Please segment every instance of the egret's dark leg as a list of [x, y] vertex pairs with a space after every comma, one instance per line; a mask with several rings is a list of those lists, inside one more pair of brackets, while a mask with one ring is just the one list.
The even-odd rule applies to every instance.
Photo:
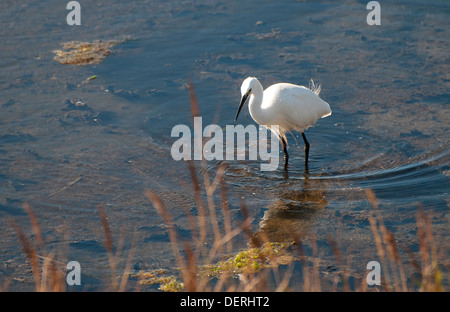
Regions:
[[283, 148], [285, 164], [285, 169], [287, 168], [289, 156], [287, 150], [287, 144], [284, 138], [281, 138], [281, 143]]
[[302, 131], [302, 135], [305, 145], [305, 168], [309, 167], [308, 166], [309, 151], [310, 145], [305, 136], [303, 132]]

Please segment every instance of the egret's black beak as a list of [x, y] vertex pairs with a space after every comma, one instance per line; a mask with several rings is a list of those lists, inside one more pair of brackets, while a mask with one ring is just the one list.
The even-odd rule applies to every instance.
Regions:
[[240, 112], [243, 106], [246, 102], [250, 94], [251, 90], [249, 90], [242, 98], [240, 102], [238, 110], [234, 121], [234, 125], [236, 125], [236, 122], [238, 118]]

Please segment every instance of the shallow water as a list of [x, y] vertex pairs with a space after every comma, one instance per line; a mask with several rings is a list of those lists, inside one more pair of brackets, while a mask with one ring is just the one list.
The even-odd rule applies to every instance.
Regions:
[[[450, 167], [449, 163], [450, 39], [448, 19], [450, 8], [446, 1], [382, 2], [382, 26], [367, 26], [365, 1], [328, 2], [262, 1], [186, 1], [181, 4], [158, 1], [111, 1], [104, 3], [82, 2], [82, 26], [67, 26], [65, 4], [49, 0], [36, 3], [4, 1], [0, 4], [0, 110], [0, 236], [1, 258], [0, 281], [8, 279], [12, 290], [33, 289], [32, 277], [21, 246], [10, 222], [12, 217], [31, 236], [29, 218], [21, 207], [25, 201], [31, 205], [37, 216], [49, 250], [63, 249], [67, 259], [81, 262], [85, 290], [97, 290], [106, 287], [110, 275], [97, 205], [104, 205], [115, 240], [125, 232], [124, 254], [130, 249], [133, 236], [138, 247], [133, 261], [135, 269], [172, 268], [174, 264], [166, 229], [160, 217], [143, 193], [148, 189], [155, 191], [170, 210], [181, 236], [190, 234], [185, 211], [196, 212], [187, 164], [171, 159], [171, 129], [178, 124], [193, 125], [186, 82], [190, 80], [195, 88], [203, 123], [232, 124], [240, 97], [239, 86], [247, 76], [257, 76], [265, 87], [281, 81], [307, 85], [311, 78], [322, 84], [321, 97], [330, 104], [333, 114], [305, 132], [311, 145], [308, 174], [304, 168], [302, 137], [289, 137], [290, 162], [288, 171], [261, 172], [258, 161], [228, 161], [225, 178], [233, 220], [239, 222], [241, 199], [248, 207], [256, 237], [263, 232], [274, 241], [290, 240], [292, 236], [284, 230], [294, 228], [298, 236], [307, 239], [314, 235], [323, 249], [329, 236], [339, 239], [342, 250], [353, 256], [355, 269], [364, 272], [367, 262], [378, 259], [368, 219], [372, 210], [363, 190], [370, 188], [376, 193], [386, 225], [400, 242], [417, 249], [415, 214], [419, 206], [432, 216], [440, 247], [448, 257]], [[115, 47], [102, 63], [88, 66], [62, 65], [53, 60], [53, 51], [69, 41], [119, 40], [129, 38]], [[244, 125], [254, 123], [245, 107], [239, 120]], [[215, 173], [218, 162], [209, 162], [205, 168], [211, 175]], [[70, 104], [78, 101], [85, 104], [82, 109]], [[93, 75], [98, 78], [81, 83]], [[246, 247], [236, 243], [235, 249]]]

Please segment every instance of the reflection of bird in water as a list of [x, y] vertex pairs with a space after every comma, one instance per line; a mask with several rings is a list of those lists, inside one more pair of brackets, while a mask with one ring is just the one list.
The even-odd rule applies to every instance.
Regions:
[[316, 87], [313, 82], [311, 88], [308, 88], [288, 83], [278, 83], [271, 86], [264, 90], [260, 82], [255, 77], [248, 77], [243, 82], [241, 88], [241, 93], [242, 97], [239, 106], [235, 119], [235, 123], [244, 104], [249, 100], [249, 110], [252, 118], [259, 124], [265, 126], [275, 133], [282, 144], [285, 160], [285, 168], [287, 168], [288, 160], [289, 156], [287, 150], [286, 132], [295, 131], [301, 132], [305, 145], [305, 169], [308, 166], [309, 144], [305, 136], [304, 131], [315, 124], [318, 119], [331, 115], [331, 110], [329, 104], [322, 100], [319, 96], [320, 90], [320, 86]]
[[253, 235], [251, 245], [258, 246], [267, 241], [273, 242], [288, 243], [293, 241], [294, 239], [304, 237], [307, 233], [313, 221], [315, 215], [320, 211], [326, 207], [327, 203], [322, 190], [317, 190], [306, 189], [298, 190], [298, 185], [296, 190], [287, 189], [281, 193], [279, 199], [269, 206], [261, 222], [259, 230]]

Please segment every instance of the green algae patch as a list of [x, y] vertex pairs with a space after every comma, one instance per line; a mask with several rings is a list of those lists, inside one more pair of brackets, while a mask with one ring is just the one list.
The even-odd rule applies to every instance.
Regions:
[[111, 54], [111, 48], [120, 43], [126, 42], [127, 38], [120, 40], [106, 40], [108, 41], [99, 40], [92, 42], [84, 42], [74, 41], [68, 42], [63, 44], [63, 48], [60, 50], [54, 50], [53, 52], [55, 53], [54, 60], [62, 64], [69, 64], [84, 65], [97, 64], [101, 62], [107, 55]]
[[258, 272], [265, 268], [275, 267], [279, 265], [287, 265], [296, 259], [287, 251], [291, 246], [292, 244], [268, 242], [262, 246], [257, 248], [248, 248], [238, 253], [238, 254], [223, 261], [220, 261], [214, 265], [207, 266], [206, 271], [209, 276], [215, 276], [217, 277], [222, 274], [239, 274], [243, 273], [248, 274], [253, 274]]
[[165, 292], [178, 292], [184, 290], [184, 284], [178, 280], [174, 275], [168, 275], [168, 270], [158, 269], [153, 271], [145, 272], [139, 272], [131, 276], [138, 279], [140, 285], [159, 285], [158, 289]]
[[[280, 265], [288, 265], [297, 259], [291, 253], [293, 243], [282, 243], [268, 242], [260, 247], [254, 248], [250, 248], [243, 250], [225, 260], [212, 264], [202, 265], [196, 267], [196, 277], [198, 281], [219, 278], [222, 276], [228, 278], [235, 275], [244, 274], [256, 274], [264, 269], [276, 267]], [[167, 270], [163, 269], [148, 271], [142, 271], [129, 276], [133, 278], [137, 278], [139, 284], [148, 286], [159, 285], [158, 289], [165, 292], [179, 292], [185, 290], [185, 285]]]

